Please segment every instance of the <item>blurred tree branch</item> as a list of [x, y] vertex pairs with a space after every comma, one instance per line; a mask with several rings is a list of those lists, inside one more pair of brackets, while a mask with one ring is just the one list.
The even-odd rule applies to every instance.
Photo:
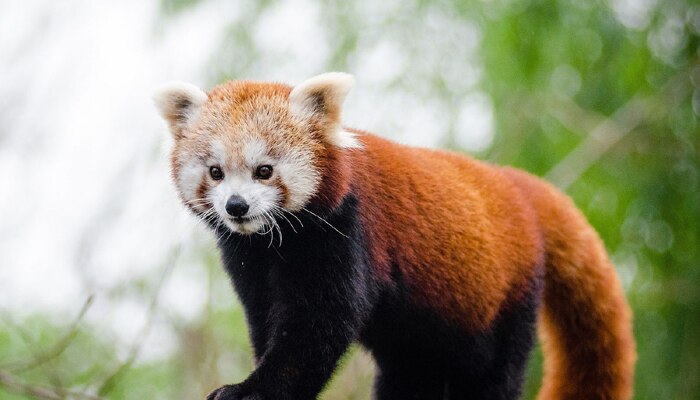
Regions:
[[36, 349], [39, 347], [22, 327], [11, 322], [8, 318], [4, 318], [6, 323], [12, 325], [28, 346], [33, 356], [25, 361], [18, 361], [6, 364], [0, 370], [0, 386], [19, 393], [32, 395], [38, 398], [49, 398], [84, 397], [88, 395], [79, 396], [63, 387], [62, 381], [55, 367], [51, 368], [51, 377], [54, 387], [45, 387], [23, 383], [14, 373], [20, 373], [51, 362], [60, 356], [70, 345], [78, 332], [79, 325], [87, 311], [93, 303], [94, 296], [90, 295], [86, 301], [75, 319], [65, 334], [48, 350]]
[[[26, 362], [29, 363], [36, 359], [42, 358], [43, 353], [41, 346], [23, 326], [14, 322], [10, 316], [3, 313], [1, 316], [3, 322], [21, 338], [30, 353], [30, 360]], [[56, 387], [63, 387], [63, 383], [58, 370], [52, 363], [53, 359], [48, 359], [43, 365], [47, 374], [47, 379], [51, 380], [52, 384]], [[5, 368], [5, 366], [0, 366], [0, 368]]]
[[8, 371], [0, 369], [0, 386], [14, 393], [33, 396], [38, 399], [48, 399], [52, 400], [57, 399], [81, 399], [98, 400], [104, 398], [86, 393], [68, 390], [64, 388], [43, 386], [31, 384], [24, 382], [18, 377]]
[[94, 296], [90, 295], [82, 307], [79, 313], [65, 335], [54, 344], [49, 350], [38, 352], [31, 360], [20, 362], [11, 363], [5, 366], [6, 369], [11, 370], [16, 373], [25, 371], [41, 365], [61, 355], [71, 343], [78, 331], [79, 326], [84, 316], [94, 301]]
[[584, 109], [571, 99], [549, 98], [545, 99], [545, 107], [551, 115], [570, 130], [577, 131], [583, 121], [590, 125], [595, 120], [595, 127], [588, 133], [580, 144], [546, 173], [545, 178], [563, 190], [567, 189], [575, 182], [609, 150], [626, 136], [645, 122], [653, 119], [667, 112], [691, 93], [692, 87], [689, 81], [690, 72], [698, 66], [692, 64], [691, 67], [684, 69], [671, 78], [656, 95], [648, 96], [636, 95], [607, 118], [601, 118], [598, 114]]
[[174, 268], [176, 260], [182, 251], [180, 245], [171, 252], [171, 256], [167, 258], [159, 279], [154, 289], [149, 303], [147, 320], [137, 335], [130, 348], [126, 359], [116, 368], [110, 373], [100, 386], [97, 392], [101, 395], [105, 395], [111, 391], [117, 383], [122, 374], [128, 370], [136, 360], [144, 343], [152, 328], [156, 315], [158, 307], [158, 301], [161, 290]]

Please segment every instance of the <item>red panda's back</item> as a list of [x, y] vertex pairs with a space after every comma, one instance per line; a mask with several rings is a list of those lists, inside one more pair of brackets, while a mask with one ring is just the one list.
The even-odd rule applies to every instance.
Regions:
[[543, 263], [542, 244], [535, 214], [516, 186], [497, 168], [454, 153], [414, 148], [397, 144], [364, 132], [360, 136], [365, 148], [352, 153], [352, 187], [360, 202], [360, 212], [374, 262], [380, 276], [389, 279], [391, 267], [399, 269], [415, 301], [437, 309], [450, 320], [475, 330], [486, 328], [507, 301], [517, 301]]

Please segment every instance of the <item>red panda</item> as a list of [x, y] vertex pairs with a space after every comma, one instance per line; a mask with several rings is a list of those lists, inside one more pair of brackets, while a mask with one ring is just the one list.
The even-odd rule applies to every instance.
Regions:
[[174, 137], [172, 176], [183, 203], [216, 232], [223, 264], [244, 307], [257, 367], [243, 383], [226, 385], [212, 392], [207, 399], [314, 399], [324, 387], [349, 345], [357, 341], [371, 352], [378, 367], [373, 396], [378, 399], [515, 399], [520, 396], [527, 362], [539, 328], [545, 354], [544, 381], [538, 399], [630, 399], [635, 355], [630, 310], [614, 269], [597, 234], [567, 197], [540, 179], [516, 169], [491, 165], [456, 153], [404, 146], [362, 131], [341, 127], [341, 107], [354, 79], [345, 73], [326, 73], [292, 87], [283, 84], [245, 81], [225, 82], [207, 93], [188, 84], [170, 84], [156, 94], [155, 100]]

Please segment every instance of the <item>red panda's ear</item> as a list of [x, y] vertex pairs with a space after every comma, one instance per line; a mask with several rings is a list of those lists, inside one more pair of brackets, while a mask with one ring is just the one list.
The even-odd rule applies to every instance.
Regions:
[[343, 148], [362, 147], [360, 142], [353, 133], [343, 130], [341, 124], [342, 105], [354, 82], [354, 78], [350, 74], [338, 72], [332, 72], [319, 75], [309, 79], [294, 87], [289, 96], [289, 105], [291, 113], [303, 119], [317, 118], [325, 124], [326, 138], [330, 144]]
[[175, 139], [179, 139], [183, 136], [184, 130], [190, 126], [195, 121], [199, 114], [201, 107], [206, 101], [208, 97], [206, 93], [197, 87], [187, 83], [174, 82], [165, 85], [156, 91], [153, 97], [156, 105], [162, 116], [166, 120]]

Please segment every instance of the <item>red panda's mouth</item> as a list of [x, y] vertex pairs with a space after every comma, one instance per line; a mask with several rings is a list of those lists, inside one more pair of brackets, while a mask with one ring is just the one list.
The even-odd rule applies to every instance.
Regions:
[[231, 217], [228, 224], [230, 229], [241, 234], [251, 234], [260, 232], [264, 224], [256, 218], [252, 217]]
[[250, 234], [258, 232], [266, 225], [264, 218], [262, 219], [257, 216], [249, 216], [233, 217], [229, 216], [226, 220], [226, 224], [228, 225], [230, 229], [236, 232], [244, 234]]

